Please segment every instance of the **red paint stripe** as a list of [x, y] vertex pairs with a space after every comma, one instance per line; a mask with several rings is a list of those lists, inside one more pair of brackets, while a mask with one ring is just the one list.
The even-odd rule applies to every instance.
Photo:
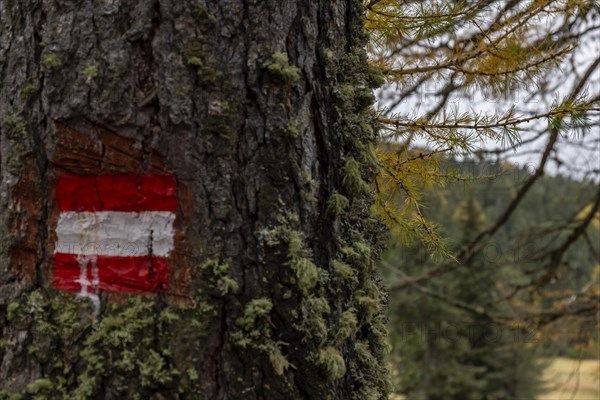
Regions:
[[[97, 262], [99, 282], [98, 289], [104, 291], [136, 293], [143, 293], [168, 290], [169, 270], [167, 258], [153, 257], [150, 264], [150, 257], [101, 256], [97, 256]], [[77, 292], [81, 291], [81, 285], [78, 281], [80, 277], [80, 266], [76, 255], [72, 254], [56, 253], [54, 257], [54, 269], [53, 286], [58, 289]], [[91, 264], [87, 266], [87, 275], [89, 282], [93, 280]], [[89, 287], [89, 292], [93, 294], [93, 288]]]
[[67, 175], [58, 177], [56, 185], [56, 195], [60, 211], [118, 211], [129, 212], [152, 211], [176, 211], [177, 205], [175, 179], [173, 174], [155, 175], [130, 175], [97, 175], [79, 176]]

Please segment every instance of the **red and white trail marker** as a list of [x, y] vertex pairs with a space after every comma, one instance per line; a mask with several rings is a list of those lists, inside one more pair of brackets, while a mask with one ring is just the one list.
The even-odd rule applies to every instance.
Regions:
[[167, 290], [169, 278], [168, 257], [174, 247], [174, 223], [177, 204], [175, 179], [173, 174], [155, 175], [131, 175], [59, 176], [56, 185], [56, 196], [60, 212], [56, 227], [53, 286], [59, 289], [79, 292], [80, 296], [89, 298], [95, 306], [99, 305], [98, 291], [140, 293]]

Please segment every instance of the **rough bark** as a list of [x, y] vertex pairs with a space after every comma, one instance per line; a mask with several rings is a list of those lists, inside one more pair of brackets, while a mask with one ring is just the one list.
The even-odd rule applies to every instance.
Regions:
[[[385, 399], [388, 378], [383, 359], [386, 348], [380, 293], [372, 271], [384, 231], [369, 215], [370, 200], [368, 184], [376, 167], [371, 147], [374, 139], [371, 89], [378, 81], [366, 64], [360, 1], [289, 1], [61, 0], [0, 0], [0, 177], [0, 399], [16, 393], [35, 398], [346, 399]], [[56, 208], [53, 190], [56, 177], [65, 173], [79, 174], [173, 172], [178, 180], [180, 242], [169, 292], [147, 295], [102, 294], [100, 316], [94, 320], [87, 300], [51, 288]]]

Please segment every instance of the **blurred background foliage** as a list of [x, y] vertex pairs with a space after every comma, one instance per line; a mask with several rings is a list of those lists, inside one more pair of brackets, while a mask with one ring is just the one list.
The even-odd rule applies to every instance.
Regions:
[[[386, 81], [377, 93], [381, 143], [377, 151], [380, 167], [373, 210], [391, 229], [390, 247], [381, 264], [385, 285], [389, 291], [389, 328], [393, 351], [390, 358], [398, 395], [417, 400], [584, 398], [599, 398], [600, 390], [584, 391], [599, 386], [600, 256], [600, 4], [594, 0], [515, 0], [455, 1], [365, 0], [365, 27], [370, 37], [369, 55], [372, 68], [379, 71]], [[561, 373], [569, 379], [561, 383]]]

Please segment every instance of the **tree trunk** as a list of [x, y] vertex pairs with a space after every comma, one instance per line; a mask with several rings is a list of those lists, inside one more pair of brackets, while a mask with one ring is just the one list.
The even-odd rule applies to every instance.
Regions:
[[[388, 377], [383, 358], [387, 347], [380, 291], [372, 268], [386, 233], [370, 215], [369, 184], [377, 168], [371, 147], [375, 139], [371, 89], [380, 80], [366, 64], [361, 3], [355, 0], [286, 1], [120, 0], [0, 0], [0, 107], [1, 125], [0, 250], [0, 399], [18, 393], [27, 398], [352, 399], [386, 399]], [[173, 251], [169, 254], [169, 283], [142, 294], [99, 292], [99, 310], [87, 296], [57, 289], [57, 266], [59, 197], [69, 195], [55, 188], [63, 177], [162, 175], [175, 177], [177, 202]], [[152, 275], [152, 238], [148, 247]], [[75, 202], [84, 195], [73, 192]]]

